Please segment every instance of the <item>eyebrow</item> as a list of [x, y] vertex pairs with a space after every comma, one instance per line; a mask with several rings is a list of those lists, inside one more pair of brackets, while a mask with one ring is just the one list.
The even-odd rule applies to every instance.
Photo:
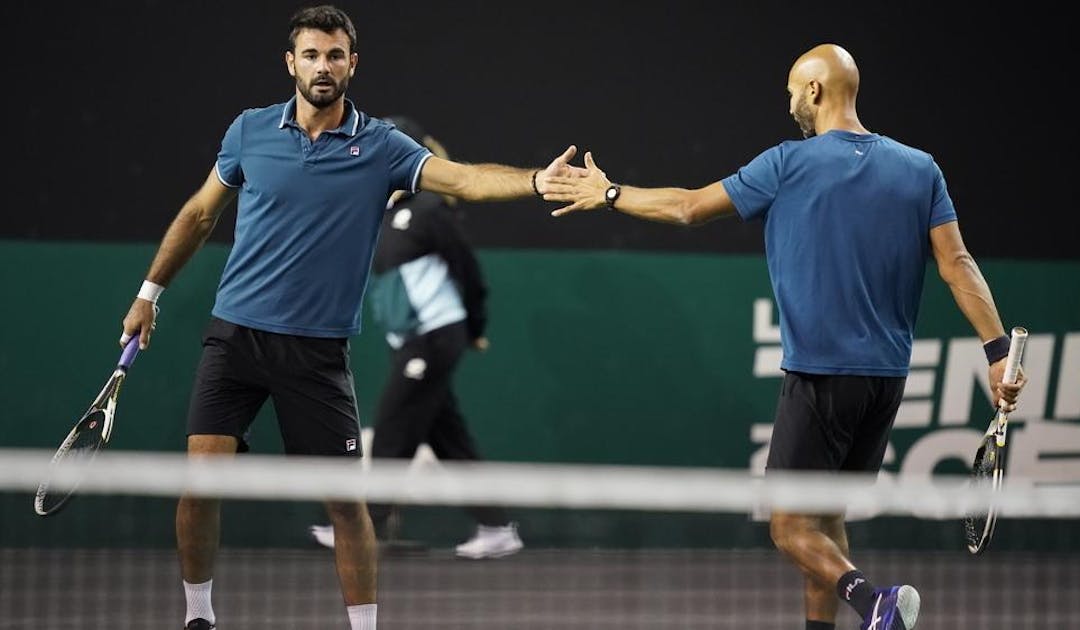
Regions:
[[[322, 51], [314, 47], [309, 47], [299, 51], [299, 54], [318, 53]], [[345, 49], [339, 46], [336, 46], [326, 51], [327, 54], [336, 53], [344, 53]]]

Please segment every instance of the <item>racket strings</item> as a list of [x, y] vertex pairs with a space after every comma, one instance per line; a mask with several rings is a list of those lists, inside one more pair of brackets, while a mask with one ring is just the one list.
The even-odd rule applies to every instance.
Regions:
[[[997, 489], [1001, 481], [1001, 474], [1005, 449], [997, 446], [996, 437], [992, 434], [985, 438], [977, 453], [973, 463], [970, 482], [973, 488], [981, 490], [989, 488]], [[970, 551], [977, 553], [982, 551], [988, 544], [993, 530], [995, 511], [992, 505], [983, 510], [970, 514], [963, 519], [964, 536]]]

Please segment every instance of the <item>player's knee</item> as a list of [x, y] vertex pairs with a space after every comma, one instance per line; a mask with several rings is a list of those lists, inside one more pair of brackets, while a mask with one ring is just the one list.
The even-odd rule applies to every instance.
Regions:
[[786, 538], [788, 531], [783, 522], [782, 519], [774, 516], [770, 520], [769, 529], [770, 537], [775, 547], [783, 551], [786, 542]]
[[798, 521], [790, 516], [782, 515], [774, 515], [770, 520], [770, 536], [775, 546], [787, 555], [796, 550], [799, 543], [799, 535], [800, 529]]
[[326, 504], [327, 513], [329, 517], [335, 524], [340, 523], [347, 523], [351, 524], [369, 520], [367, 510], [363, 503], [344, 501], [331, 501]]

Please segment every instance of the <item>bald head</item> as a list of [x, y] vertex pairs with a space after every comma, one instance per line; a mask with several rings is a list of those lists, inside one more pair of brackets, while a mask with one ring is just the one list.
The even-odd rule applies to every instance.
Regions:
[[821, 44], [809, 50], [799, 57], [793, 65], [788, 80], [795, 80], [804, 84], [813, 80], [821, 83], [826, 92], [834, 90], [838, 91], [837, 95], [853, 99], [859, 88], [859, 72], [854, 59], [844, 48], [834, 44]]
[[859, 72], [854, 59], [844, 48], [835, 44], [822, 44], [814, 47], [801, 55], [792, 66], [788, 78], [788, 89], [791, 96], [790, 110], [806, 137], [821, 133], [823, 129], [841, 127], [850, 128], [853, 123], [859, 127], [855, 110], [855, 101], [859, 86]]

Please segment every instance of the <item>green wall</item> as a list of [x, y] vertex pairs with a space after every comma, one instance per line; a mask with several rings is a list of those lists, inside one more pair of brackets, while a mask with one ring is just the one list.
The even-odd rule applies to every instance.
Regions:
[[[490, 352], [469, 354], [458, 377], [460, 402], [487, 458], [497, 460], [708, 466], [746, 469], [759, 445], [751, 441], [752, 426], [770, 423], [779, 379], [754, 375], [755, 353], [776, 343], [754, 338], [754, 302], [771, 296], [764, 259], [754, 256], [687, 255], [566, 251], [487, 251], [480, 254], [490, 285]], [[0, 446], [53, 448], [114, 365], [121, 322], [155, 249], [154, 245], [0, 242], [0, 283], [5, 295], [0, 333], [0, 392], [8, 403]], [[165, 295], [152, 348], [139, 356], [126, 383], [110, 449], [182, 450], [186, 405], [204, 327], [228, 248], [210, 244], [193, 259]], [[1017, 322], [1046, 337], [1052, 348], [1042, 379], [1048, 382], [1044, 408], [1028, 416], [1078, 428], [1079, 416], [1053, 417], [1063, 378], [1062, 357], [1066, 336], [1080, 332], [1080, 261], [1032, 262], [980, 260], [1007, 325]], [[733, 546], [768, 543], [760, 524], [743, 517], [686, 517], [677, 528], [666, 518], [626, 525], [613, 515], [530, 511], [524, 514], [537, 538], [555, 540], [711, 540], [718, 527], [731, 528]], [[934, 409], [923, 428], [898, 428], [894, 435], [897, 469], [907, 448], [940, 425], [941, 390], [950, 340], [974, 335], [930, 265], [917, 338], [940, 341], [943, 354], [931, 398]], [[368, 427], [383, 375], [387, 351], [379, 333], [370, 326], [351, 343], [362, 423]], [[287, 518], [271, 518], [281, 527], [234, 530], [238, 540], [277, 544], [294, 538], [318, 513], [313, 505]], [[428, 538], [458, 538], [469, 526], [456, 511], [427, 508], [405, 521]], [[257, 420], [254, 447], [263, 453], [281, 450], [269, 404]], [[41, 542], [51, 536], [15, 517], [0, 529], [0, 541]], [[87, 498], [67, 521], [101, 519], [99, 499]], [[950, 533], [929, 535], [900, 518], [912, 539], [946, 547]], [[970, 404], [970, 428], [985, 423], [987, 406], [976, 390]], [[146, 499], [123, 500], [155, 506], [145, 518], [168, 520], [169, 503]], [[0, 507], [20, 515], [22, 497], [6, 498]], [[266, 504], [242, 504], [234, 510], [273, 514]], [[49, 521], [49, 532], [63, 530], [64, 519]], [[147, 544], [160, 544], [162, 536], [148, 535]]]

